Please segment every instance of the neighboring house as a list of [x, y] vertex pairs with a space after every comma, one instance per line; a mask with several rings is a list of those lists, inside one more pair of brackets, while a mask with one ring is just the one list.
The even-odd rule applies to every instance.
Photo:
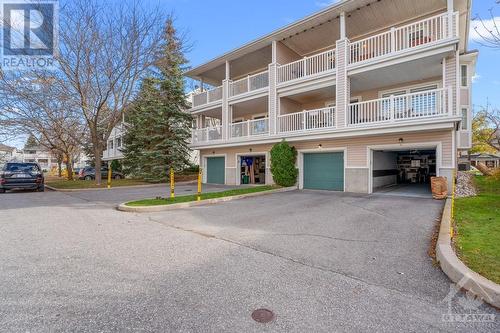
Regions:
[[451, 178], [457, 165], [457, 153], [471, 148], [471, 79], [474, 75], [477, 52], [468, 50], [470, 0], [344, 0], [187, 71], [186, 76], [200, 81], [200, 87], [211, 87], [193, 96], [191, 112], [196, 118], [196, 127], [193, 131], [191, 147], [200, 151], [205, 183], [273, 183], [270, 171], [270, 148], [284, 138], [298, 150], [299, 187], [367, 193], [388, 185], [427, 183], [434, 174]]
[[35, 162], [39, 164], [42, 169], [48, 171], [54, 168], [58, 168], [57, 159], [48, 149], [42, 146], [37, 145], [35, 146], [27, 146], [24, 148], [19, 156], [22, 162]]
[[123, 146], [123, 139], [126, 132], [126, 124], [122, 121], [112, 129], [111, 133], [107, 141], [107, 149], [103, 151], [102, 160], [106, 162], [116, 160], [121, 160], [124, 156], [122, 152]]
[[475, 167], [478, 163], [482, 163], [486, 165], [487, 167], [492, 168], [500, 168], [500, 157], [499, 155], [483, 153], [478, 153], [476, 154], [470, 154], [469, 158], [470, 160], [471, 165]]
[[6, 145], [0, 144], [0, 165], [5, 163], [14, 159], [16, 155], [16, 149], [15, 147], [11, 147]]
[[[122, 160], [124, 157], [122, 150], [124, 145], [124, 137], [126, 133], [126, 129], [127, 125], [124, 121], [115, 126], [113, 129], [107, 141], [107, 149], [103, 151], [103, 155], [102, 160], [105, 162], [116, 160]], [[197, 151], [192, 151], [190, 155], [190, 162], [198, 166], [199, 162], [199, 155]], [[187, 98], [189, 102], [191, 94], [188, 94]]]

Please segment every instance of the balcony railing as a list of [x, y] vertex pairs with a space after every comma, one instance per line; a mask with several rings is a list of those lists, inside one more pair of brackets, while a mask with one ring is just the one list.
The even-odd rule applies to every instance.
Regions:
[[278, 66], [278, 83], [282, 83], [298, 79], [309, 77], [335, 69], [335, 50], [328, 50], [328, 51], [313, 55], [294, 62]]
[[192, 132], [192, 142], [193, 144], [197, 143], [201, 143], [221, 140], [222, 138], [222, 126], [216, 126], [212, 127], [208, 127], [199, 129], [193, 129]]
[[252, 120], [236, 123], [230, 124], [230, 129], [231, 137], [234, 138], [254, 136], [267, 135], [269, 134], [269, 121], [268, 117], [263, 119]]
[[280, 133], [295, 132], [317, 130], [330, 128], [334, 128], [336, 126], [335, 121], [335, 107], [328, 107], [326, 108], [317, 109], [288, 114], [278, 116], [279, 129]]
[[269, 86], [269, 77], [268, 70], [257, 74], [251, 75], [233, 82], [231, 82], [230, 87], [231, 96], [235, 96], [246, 93], [265, 88]]
[[357, 41], [349, 43], [349, 63], [353, 64], [377, 58], [394, 53], [395, 53], [454, 37], [458, 37], [458, 13], [449, 14], [445, 13], [403, 26], [391, 29], [391, 30]]
[[193, 95], [193, 107], [195, 107], [207, 104], [221, 100], [222, 100], [222, 86], [220, 86], [207, 91], [204, 91], [195, 95]]
[[451, 96], [450, 89], [443, 89], [443, 88], [401, 95], [391, 95], [390, 97], [356, 103], [349, 104], [347, 119], [348, 126], [360, 126], [381, 123], [411, 120], [424, 118], [439, 117], [450, 115], [450, 101], [447, 100], [447, 96]]

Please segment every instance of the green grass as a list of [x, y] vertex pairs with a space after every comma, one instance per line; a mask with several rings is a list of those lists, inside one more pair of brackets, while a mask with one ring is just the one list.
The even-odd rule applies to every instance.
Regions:
[[[143, 206], [152, 206], [165, 205], [195, 201], [198, 199], [196, 194], [192, 195], [176, 196], [175, 198], [147, 199], [129, 202], [125, 205], [134, 207]], [[276, 186], [269, 186], [260, 186], [229, 190], [218, 192], [202, 193], [201, 200], [233, 196], [244, 194], [260, 192], [272, 190], [279, 188]]]
[[455, 222], [456, 226], [455, 245], [459, 258], [470, 268], [478, 273], [495, 282], [500, 284], [500, 180], [493, 177], [478, 176], [474, 179], [479, 190], [479, 195], [475, 197], [455, 199]]
[[[64, 180], [46, 181], [46, 185], [59, 189], [76, 189], [107, 188], [107, 179], [103, 179], [100, 186], [96, 185], [94, 180], [89, 181], [83, 180], [76, 180], [72, 181]], [[112, 187], [129, 186], [143, 185], [152, 184], [142, 180], [134, 179], [124, 179], [116, 180], [112, 179]]]

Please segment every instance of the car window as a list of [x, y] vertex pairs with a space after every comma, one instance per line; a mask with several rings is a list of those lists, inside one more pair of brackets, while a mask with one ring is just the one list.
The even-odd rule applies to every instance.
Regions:
[[10, 163], [5, 165], [5, 171], [14, 172], [40, 172], [39, 166], [35, 164], [21, 163], [16, 163], [14, 164]]

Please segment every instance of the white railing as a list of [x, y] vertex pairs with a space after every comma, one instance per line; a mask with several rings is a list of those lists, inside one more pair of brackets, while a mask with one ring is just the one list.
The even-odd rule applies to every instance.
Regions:
[[437, 89], [401, 95], [391, 95], [390, 97], [356, 103], [349, 104], [347, 120], [348, 126], [353, 126], [387, 122], [409, 120], [430, 117], [438, 117], [451, 115], [450, 109], [451, 102], [447, 100], [447, 96], [451, 96], [450, 89]]
[[458, 36], [458, 13], [444, 13], [423, 20], [399, 27], [390, 29], [391, 30], [361, 40], [349, 43], [349, 63], [352, 64], [376, 58], [393, 53], [394, 53], [446, 39]]
[[304, 58], [294, 62], [278, 66], [278, 83], [281, 83], [293, 80], [307, 77], [315, 75], [335, 69], [335, 50], [330, 50]]
[[246, 77], [230, 83], [230, 90], [231, 96], [236, 96], [245, 93], [265, 88], [269, 86], [269, 79], [268, 70], [257, 74], [250, 75]]
[[282, 133], [304, 131], [317, 130], [335, 127], [335, 107], [328, 107], [319, 109], [305, 111], [282, 115], [278, 116], [279, 131]]
[[209, 127], [198, 129], [193, 129], [192, 132], [192, 143], [200, 143], [221, 140], [222, 138], [222, 126], [217, 126], [213, 127]]
[[222, 100], [222, 86], [220, 86], [210, 90], [201, 92], [195, 95], [193, 95], [193, 107], [195, 107], [206, 104]]
[[230, 133], [232, 138], [244, 137], [253, 136], [265, 135], [269, 134], [269, 121], [268, 117], [263, 119], [252, 120], [236, 123], [230, 124]]

